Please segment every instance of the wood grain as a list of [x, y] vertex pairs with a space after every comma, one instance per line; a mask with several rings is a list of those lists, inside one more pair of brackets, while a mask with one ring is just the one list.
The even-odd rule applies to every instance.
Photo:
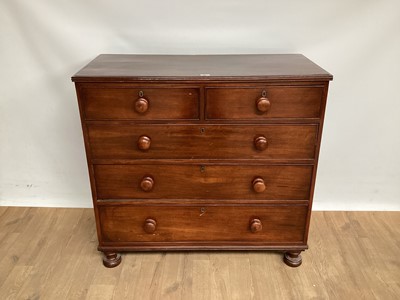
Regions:
[[182, 81], [194, 80], [207, 82], [211, 80], [228, 81], [282, 80], [302, 81], [309, 80], [331, 80], [333, 76], [300, 54], [270, 54], [248, 55], [141, 55], [101, 54], [71, 78], [76, 82], [83, 82], [87, 81], [96, 82], [140, 81], [144, 82], [149, 81], [167, 80]]
[[[143, 250], [200, 250], [204, 249], [235, 250], [285, 250], [285, 264], [298, 267], [301, 263], [300, 251], [306, 250], [307, 235], [316, 173], [317, 161], [328, 86], [331, 75], [301, 55], [203, 55], [199, 56], [131, 55], [100, 55], [74, 76], [87, 155], [100, 249], [105, 254], [104, 265], [111, 268], [120, 264], [120, 257], [116, 251]], [[199, 203], [205, 207], [199, 208], [203, 216], [209, 207], [216, 217], [204, 224], [194, 222], [191, 226], [185, 215], [193, 216], [192, 209]], [[256, 209], [265, 214], [263, 218], [251, 213], [246, 222], [247, 231], [265, 238], [259, 241], [252, 240], [242, 231], [243, 221], [241, 212], [249, 214]], [[161, 239], [140, 244], [143, 232], [156, 236], [160, 233]], [[233, 225], [235, 230], [228, 234], [221, 234], [221, 229]], [[213, 233], [211, 245], [207, 239], [203, 227]], [[129, 213], [115, 218], [112, 212], [125, 210]], [[108, 294], [108, 285], [100, 284], [98, 288]], [[144, 217], [139, 227], [133, 220]]]
[[[144, 120], [162, 120], [185, 119], [199, 119], [199, 89], [183, 87], [179, 88], [156, 88], [152, 87], [118, 88], [111, 86], [103, 85], [101, 86], [88, 86], [80, 88], [81, 100], [83, 104], [84, 117], [89, 120], [106, 119], [127, 120], [131, 119]], [[142, 105], [139, 110], [137, 101], [142, 98], [138, 94], [143, 91], [143, 98], [147, 100], [148, 104], [146, 108]]]
[[265, 295], [272, 299], [361, 299], [398, 299], [400, 295], [400, 266], [396, 258], [400, 250], [400, 212], [313, 212], [309, 237], [310, 249], [302, 253], [304, 262], [300, 268], [295, 269], [282, 265], [282, 254], [272, 252], [179, 252], [137, 253], [125, 254], [121, 266], [108, 270], [101, 265], [102, 255], [96, 250], [97, 242], [95, 230], [95, 220], [92, 209], [0, 207], [0, 299], [210, 299], [265, 299]]
[[[250, 119], [252, 120], [274, 118], [316, 118], [320, 117], [320, 111], [323, 89], [319, 87], [264, 86], [252, 87], [250, 86], [245, 88], [233, 87], [226, 88], [220, 87], [206, 87], [206, 119]], [[260, 112], [256, 102], [261, 98], [263, 90], [265, 91], [269, 104], [266, 112]]]
[[[119, 250], [118, 245], [121, 241], [126, 245], [132, 242], [145, 246], [145, 242], [191, 242], [192, 246], [196, 247], [196, 242], [200, 242], [198, 246], [205, 245], [211, 241], [217, 241], [222, 244], [227, 241], [257, 242], [261, 245], [267, 245], [272, 243], [301, 244], [303, 240], [304, 227], [306, 222], [307, 206], [266, 206], [260, 205], [251, 207], [229, 206], [196, 206], [190, 205], [177, 207], [160, 205], [156, 206], [137, 206], [122, 205], [117, 206], [103, 206], [99, 208], [101, 220], [102, 243], [100, 247], [107, 245]], [[264, 224], [257, 232], [251, 230], [251, 221], [256, 218]], [[147, 223], [150, 218], [158, 224], [152, 231], [147, 231]], [[108, 244], [116, 241], [117, 244]]]
[[[260, 165], [256, 166], [238, 165], [156, 165], [95, 165], [94, 170], [96, 178], [96, 186], [98, 199], [225, 199], [259, 199], [274, 200], [278, 199], [285, 200], [308, 200], [313, 166], [276, 166]], [[264, 192], [257, 193], [253, 187], [253, 180], [260, 176], [266, 186]], [[151, 177], [154, 182], [148, 191], [143, 190], [141, 186], [144, 177]]]
[[[92, 159], [144, 159], [148, 158], [155, 159], [165, 158], [196, 159], [202, 158], [217, 159], [241, 158], [250, 159], [313, 159], [315, 154], [315, 147], [318, 125], [223, 125], [219, 124], [207, 125], [195, 125], [191, 124], [177, 125], [156, 124], [151, 125], [133, 124], [129, 125], [121, 124], [89, 124], [88, 133], [91, 146]], [[144, 135], [151, 139], [151, 147], [146, 151], [140, 150], [137, 145], [139, 138]], [[269, 142], [267, 147], [261, 151], [256, 148], [255, 139], [261, 135]]]

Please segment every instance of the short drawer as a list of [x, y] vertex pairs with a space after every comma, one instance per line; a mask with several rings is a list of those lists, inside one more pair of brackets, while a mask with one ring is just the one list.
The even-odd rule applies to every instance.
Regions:
[[234, 88], [232, 87], [226, 88], [206, 88], [206, 119], [253, 119], [286, 118], [320, 118], [321, 101], [323, 94], [323, 87], [317, 87], [281, 86], [269, 86], [265, 87]]
[[92, 159], [156, 159], [165, 158], [188, 159], [199, 158], [224, 159], [314, 159], [318, 125], [312, 125], [138, 125], [89, 124], [88, 130]]
[[149, 165], [140, 164], [136, 165], [94, 165], [97, 199], [226, 199], [295, 200], [309, 200], [312, 172], [312, 165], [298, 165], [294, 166], [282, 165], [217, 165], [209, 164], [205, 165], [189, 164], [171, 164]]
[[153, 206], [122, 206], [99, 206], [100, 225], [103, 243], [112, 242], [126, 243], [133, 242], [173, 242], [196, 241], [204, 243], [214, 241], [238, 241], [269, 243], [303, 243], [308, 207], [306, 206], [269, 206], [265, 205], [257, 206], [174, 206], [170, 205], [166, 206], [161, 205]]
[[103, 119], [126, 120], [132, 119], [139, 120], [162, 120], [185, 119], [199, 119], [199, 88], [126, 88], [98, 87], [94, 88], [86, 87], [80, 89], [80, 95], [83, 105], [84, 117], [87, 119]]

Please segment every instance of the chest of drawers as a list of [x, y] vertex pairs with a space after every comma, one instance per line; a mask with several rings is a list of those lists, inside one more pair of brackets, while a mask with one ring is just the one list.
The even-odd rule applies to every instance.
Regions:
[[202, 250], [274, 250], [284, 252], [284, 262], [293, 267], [301, 265], [301, 252], [306, 248], [328, 85], [332, 76], [303, 56], [286, 54], [282, 55], [167, 55], [100, 55], [72, 77], [76, 88], [84, 137], [100, 251], [104, 252], [103, 264], [108, 267], [116, 267], [121, 261], [120, 252], [135, 251]]

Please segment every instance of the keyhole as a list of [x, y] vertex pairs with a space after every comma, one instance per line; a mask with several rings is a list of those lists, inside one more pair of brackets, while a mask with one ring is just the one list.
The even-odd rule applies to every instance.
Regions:
[[266, 90], [263, 90], [262, 93], [262, 97], [266, 98], [267, 94]]
[[200, 131], [201, 133], [205, 133], [205, 128], [201, 128]]
[[201, 213], [200, 216], [204, 215], [206, 211], [206, 208], [202, 207], [200, 210]]
[[206, 170], [205, 166], [200, 166], [200, 170], [201, 172], [205, 172], [205, 168]]

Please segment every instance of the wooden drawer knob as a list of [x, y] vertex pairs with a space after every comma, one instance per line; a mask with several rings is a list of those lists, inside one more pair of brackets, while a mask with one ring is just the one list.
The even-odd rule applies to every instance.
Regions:
[[145, 113], [148, 110], [149, 106], [149, 101], [146, 99], [142, 97], [141, 97], [137, 99], [135, 103], [135, 111], [141, 114]]
[[250, 228], [251, 232], [255, 233], [258, 232], [262, 231], [262, 224], [260, 220], [261, 219], [252, 219], [250, 222]]
[[265, 97], [262, 97], [256, 100], [256, 107], [258, 111], [263, 113], [267, 112], [270, 108], [271, 105], [269, 99]]
[[157, 226], [157, 222], [153, 219], [149, 218], [147, 219], [146, 219], [143, 227], [145, 232], [150, 234], [155, 232]]
[[252, 181], [254, 191], [258, 193], [261, 193], [265, 191], [266, 187], [264, 180], [260, 177], [258, 177], [254, 179], [253, 182]]
[[266, 149], [268, 145], [268, 142], [265, 136], [259, 136], [254, 139], [254, 145], [257, 150], [262, 151]]
[[137, 142], [137, 145], [139, 149], [143, 151], [147, 151], [150, 147], [151, 145], [151, 141], [150, 137], [146, 136], [140, 136]]
[[141, 189], [146, 192], [148, 192], [152, 190], [154, 185], [154, 179], [151, 177], [147, 176], [143, 178], [140, 184]]

